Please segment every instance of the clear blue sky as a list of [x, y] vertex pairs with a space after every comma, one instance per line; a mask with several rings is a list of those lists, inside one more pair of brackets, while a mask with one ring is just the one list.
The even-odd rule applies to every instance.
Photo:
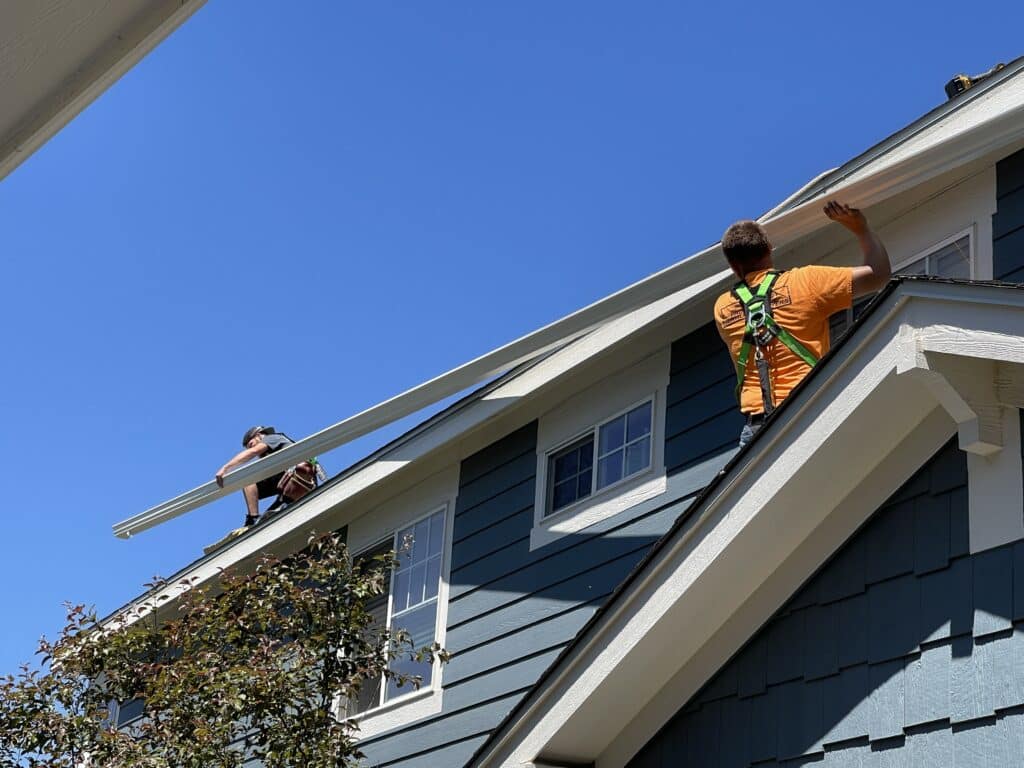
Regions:
[[[214, 0], [0, 185], [0, 248], [4, 285], [0, 331], [4, 351], [1, 458], [6, 480], [2, 518], [0, 673], [31, 657], [38, 637], [60, 628], [63, 599], [92, 603], [104, 614], [134, 597], [152, 574], [172, 574], [243, 518], [238, 495], [125, 541], [113, 538], [110, 525], [205, 481], [236, 450], [245, 427], [262, 421], [303, 437], [652, 273], [714, 242], [732, 219], [759, 215], [819, 172], [842, 163], [944, 101], [943, 84], [957, 72], [977, 73], [1023, 53], [1021, 4], [900, 4], [756, 4], [660, 2], [478, 2], [246, 3]], [[327, 468], [336, 471], [381, 443], [393, 430], [329, 454]]]

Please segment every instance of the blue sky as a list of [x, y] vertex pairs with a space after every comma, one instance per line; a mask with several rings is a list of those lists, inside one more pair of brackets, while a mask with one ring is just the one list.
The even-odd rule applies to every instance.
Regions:
[[[32, 657], [38, 635], [58, 631], [64, 599], [93, 604], [105, 614], [132, 598], [153, 574], [170, 575], [243, 518], [241, 496], [226, 499], [125, 542], [112, 537], [110, 525], [206, 481], [237, 450], [243, 429], [259, 421], [303, 437], [591, 302], [713, 243], [732, 220], [759, 215], [820, 172], [844, 162], [944, 101], [943, 85], [956, 72], [976, 73], [1020, 55], [1021, 5], [999, 2], [971, 15], [952, 2], [906, 12], [890, 2], [846, 6], [656, 2], [328, 2], [296, 4], [213, 1], [0, 185], [0, 249], [5, 285], [0, 332], [5, 358], [0, 455], [7, 479], [3, 516], [1, 673]], [[328, 469], [336, 472], [396, 433], [396, 427], [325, 456]]]

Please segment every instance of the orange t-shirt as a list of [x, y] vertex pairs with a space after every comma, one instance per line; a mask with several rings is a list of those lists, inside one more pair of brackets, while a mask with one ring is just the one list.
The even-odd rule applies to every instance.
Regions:
[[[852, 306], [852, 269], [811, 265], [792, 269], [781, 273], [772, 287], [772, 310], [774, 319], [819, 359], [829, 350], [829, 317], [834, 313]], [[776, 405], [782, 402], [811, 369], [777, 338], [769, 346], [766, 355], [769, 364], [772, 396]], [[716, 325], [734, 360], [738, 357], [744, 333], [744, 313], [738, 300], [730, 293], [724, 293], [716, 302], [714, 310]], [[740, 410], [745, 413], [760, 413], [764, 411], [758, 375], [752, 352], [748, 361], [740, 397]], [[760, 284], [767, 271], [748, 273], [747, 282], [752, 291]]]

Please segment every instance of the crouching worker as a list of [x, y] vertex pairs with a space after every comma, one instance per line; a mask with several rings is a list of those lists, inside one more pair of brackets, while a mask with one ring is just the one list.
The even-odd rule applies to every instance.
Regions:
[[[275, 431], [273, 427], [255, 426], [246, 431], [242, 439], [243, 450], [230, 459], [215, 475], [216, 483], [223, 488], [224, 477], [229, 471], [253, 460], [273, 453], [293, 443], [288, 437]], [[283, 471], [243, 488], [247, 512], [244, 526], [252, 526], [257, 522], [259, 515], [258, 500], [276, 497], [274, 502], [265, 510], [268, 515], [281, 509], [289, 501], [280, 494], [278, 486], [285, 473]]]
[[829, 316], [851, 307], [853, 298], [879, 290], [890, 277], [891, 269], [886, 250], [861, 211], [831, 200], [824, 208], [825, 216], [849, 230], [858, 240], [864, 264], [853, 268], [811, 265], [780, 272], [773, 267], [772, 246], [763, 227], [755, 221], [738, 221], [729, 227], [722, 238], [723, 254], [738, 279], [732, 290], [718, 298], [714, 311], [717, 328], [735, 363], [737, 374], [737, 397], [746, 422], [740, 437], [740, 448], [749, 442], [775, 407], [784, 400], [829, 349]]

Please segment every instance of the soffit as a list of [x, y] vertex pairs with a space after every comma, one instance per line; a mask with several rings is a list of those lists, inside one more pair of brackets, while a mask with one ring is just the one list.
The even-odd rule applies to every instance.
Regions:
[[88, 2], [77, 0], [5, 0], [0, 6], [0, 89], [3, 105], [0, 115], [0, 179], [7, 175], [192, 14], [206, 0], [112, 0]]

